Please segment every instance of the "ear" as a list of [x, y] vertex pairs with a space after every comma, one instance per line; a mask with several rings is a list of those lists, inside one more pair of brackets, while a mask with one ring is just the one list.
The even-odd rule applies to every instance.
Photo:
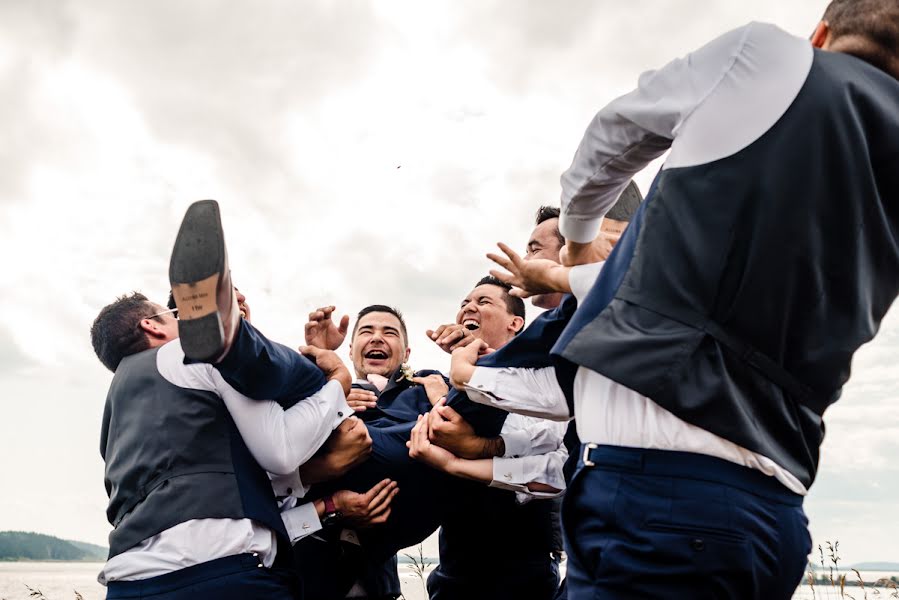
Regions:
[[167, 334], [160, 327], [159, 322], [153, 319], [142, 319], [140, 322], [140, 327], [147, 336], [152, 339], [165, 339]]
[[811, 43], [815, 48], [822, 49], [826, 49], [829, 42], [831, 33], [827, 22], [822, 20], [818, 24], [810, 39]]
[[510, 328], [513, 332], [517, 333], [522, 330], [524, 326], [524, 322], [525, 322], [523, 318], [519, 316], [514, 316], [510, 324]]
[[411, 348], [407, 347], [405, 351], [403, 362], [404, 363], [408, 363], [409, 358], [411, 353]]

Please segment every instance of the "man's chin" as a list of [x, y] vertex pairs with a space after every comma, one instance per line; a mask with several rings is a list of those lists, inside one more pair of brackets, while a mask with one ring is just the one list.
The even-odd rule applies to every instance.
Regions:
[[382, 376], [385, 377], [389, 377], [399, 366], [381, 365], [377, 366], [367, 365], [363, 365], [363, 370], [364, 375], [369, 375], [369, 374]]

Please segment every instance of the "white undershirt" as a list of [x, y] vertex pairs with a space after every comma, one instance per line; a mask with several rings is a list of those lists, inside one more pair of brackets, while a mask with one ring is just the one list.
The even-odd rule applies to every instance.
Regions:
[[[248, 449], [262, 468], [269, 472], [275, 495], [288, 497], [281, 501], [282, 515], [292, 542], [321, 529], [320, 521], [312, 503], [297, 504], [296, 498], [302, 498], [308, 489], [300, 480], [298, 468], [314, 454], [338, 425], [354, 412], [347, 404], [339, 382], [330, 381], [319, 391], [286, 410], [272, 400], [254, 400], [242, 395], [227, 383], [212, 365], [199, 363], [185, 365], [179, 339], [160, 348], [157, 354], [157, 368], [162, 377], [177, 387], [215, 392], [222, 398]], [[267, 527], [249, 519], [196, 519], [183, 522], [148, 539], [107, 561], [98, 578], [99, 582], [142, 580], [223, 557], [247, 553], [258, 554], [260, 563], [269, 568], [276, 556], [276, 535]]]

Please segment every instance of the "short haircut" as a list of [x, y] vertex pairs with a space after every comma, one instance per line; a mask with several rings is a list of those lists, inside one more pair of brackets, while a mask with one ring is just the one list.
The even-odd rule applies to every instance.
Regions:
[[475, 286], [476, 287], [483, 285], [493, 285], [502, 288], [504, 292], [503, 296], [508, 312], [524, 319], [526, 314], [524, 301], [520, 298], [510, 294], [512, 286], [504, 282], [493, 276], [489, 275], [480, 279]]
[[396, 308], [385, 305], [376, 305], [367, 306], [358, 312], [352, 334], [351, 339], [355, 337], [361, 318], [369, 314], [378, 312], [383, 313], [388, 313], [396, 317], [399, 321], [404, 343], [404, 346], [408, 347], [408, 336], [405, 322], [402, 313]]
[[[540, 206], [537, 211], [535, 219], [535, 227], [550, 219], [558, 219], [560, 215], [560, 210], [558, 207], [546, 206]], [[555, 235], [561, 245], [565, 245], [566, 241], [564, 237], [561, 233], [557, 225], [554, 230]]]
[[[610, 219], [626, 222], [630, 222], [640, 205], [643, 199], [638, 187], [632, 179], [621, 194], [616, 202], [605, 216]], [[559, 218], [560, 214], [560, 208], [549, 206], [542, 206], [538, 208], [535, 220], [535, 225], [539, 225], [544, 222], [551, 219]], [[556, 226], [555, 233], [562, 246], [567, 242]]]
[[151, 316], [157, 311], [144, 294], [137, 292], [128, 295], [123, 295], [102, 309], [94, 321], [90, 331], [92, 346], [102, 364], [114, 373], [123, 358], [147, 350], [150, 346], [148, 337], [140, 326], [142, 320]]
[[823, 19], [827, 24], [834, 41], [843, 38], [844, 43], [839, 50], [863, 60], [899, 79], [899, 0], [834, 0], [826, 7]]

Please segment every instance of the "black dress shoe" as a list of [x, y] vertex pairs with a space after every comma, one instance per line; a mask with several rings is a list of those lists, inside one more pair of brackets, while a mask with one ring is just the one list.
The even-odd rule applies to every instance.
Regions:
[[187, 358], [203, 362], [219, 362], [227, 353], [239, 325], [239, 312], [231, 278], [218, 204], [215, 200], [204, 200], [193, 203], [186, 212], [176, 238], [170, 261], [169, 276], [173, 297], [178, 309], [179, 327], [182, 348]]

